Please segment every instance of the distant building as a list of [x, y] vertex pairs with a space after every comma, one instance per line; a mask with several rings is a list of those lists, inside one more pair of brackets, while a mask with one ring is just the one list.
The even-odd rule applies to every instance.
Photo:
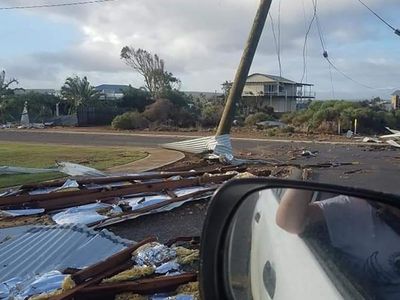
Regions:
[[95, 89], [100, 95], [99, 99], [104, 100], [117, 100], [122, 98], [124, 94], [124, 91], [130, 87], [127, 85], [104, 84], [103, 84], [102, 85], [96, 86]]
[[295, 111], [297, 108], [297, 100], [311, 99], [315, 98], [315, 94], [312, 90], [313, 84], [300, 83], [278, 76], [257, 73], [249, 75], [245, 85], [242, 96], [244, 100], [249, 99], [253, 99], [257, 102], [261, 101], [263, 106], [268, 106], [273, 108], [274, 112], [281, 113]]
[[396, 90], [393, 94], [392, 92], [391, 106], [393, 110], [394, 109], [395, 110], [400, 109], [400, 90]]

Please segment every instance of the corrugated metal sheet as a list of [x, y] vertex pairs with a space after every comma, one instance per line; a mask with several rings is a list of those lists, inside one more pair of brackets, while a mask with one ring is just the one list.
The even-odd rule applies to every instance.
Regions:
[[15, 227], [5, 228], [0, 229], [0, 244], [16, 237], [20, 235], [21, 235], [29, 230], [33, 227], [36, 227], [33, 225], [27, 225], [25, 226], [19, 226]]
[[207, 137], [177, 142], [165, 144], [162, 145], [164, 148], [181, 151], [197, 154], [205, 153], [211, 151], [217, 155], [232, 155], [232, 147], [231, 142], [230, 135], [224, 135], [218, 136]]
[[130, 242], [118, 237], [106, 230], [99, 231], [99, 232], [89, 229], [85, 226], [78, 226], [47, 226], [35, 227], [20, 235], [15, 238], [0, 244], [0, 282], [8, 280], [15, 277], [23, 277], [46, 273], [50, 271], [57, 270], [62, 271], [67, 268], [82, 268], [95, 263], [101, 261], [125, 248]]
[[200, 138], [171, 143], [163, 144], [162, 147], [168, 149], [176, 150], [181, 151], [197, 154], [201, 154], [202, 153], [210, 151], [207, 147], [208, 143], [210, 142], [213, 137], [203, 137], [205, 138]]

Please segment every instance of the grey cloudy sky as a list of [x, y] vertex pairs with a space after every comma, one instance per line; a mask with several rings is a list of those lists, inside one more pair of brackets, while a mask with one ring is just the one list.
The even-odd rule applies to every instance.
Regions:
[[[182, 90], [211, 91], [220, 91], [220, 83], [232, 79], [259, 2], [254, 0], [118, 0], [113, 2], [74, 7], [28, 10], [0, 11], [0, 35], [2, 42], [0, 49], [0, 69], [5, 68], [9, 76], [17, 77], [24, 88], [59, 88], [67, 76], [74, 74], [82, 76], [86, 75], [93, 84], [110, 83], [130, 84], [139, 87], [143, 84], [141, 78], [131, 71], [119, 58], [120, 49], [126, 45], [143, 48], [158, 54], [165, 59], [167, 68], [183, 81]], [[400, 88], [399, 38], [355, 0], [318, 0], [318, 14], [329, 55], [339, 69], [362, 84], [350, 81], [332, 69], [333, 89], [336, 98], [357, 99], [376, 96], [388, 98], [393, 89]], [[277, 30], [279, 2], [281, 6], [281, 42], [282, 76], [297, 81], [301, 81], [303, 70], [303, 48], [305, 32], [312, 16], [312, 0], [274, 0], [271, 10]], [[307, 81], [314, 84], [318, 98], [332, 98], [332, 88], [328, 64], [323, 58], [317, 31], [315, 25], [310, 33], [307, 51]], [[270, 21], [268, 21], [251, 71], [279, 75], [277, 59]], [[394, 25], [400, 27], [398, 16], [400, 5], [399, 0], [363, 0]], [[57, 3], [74, 2], [71, 0], [0, 0], [0, 7], [29, 4]]]

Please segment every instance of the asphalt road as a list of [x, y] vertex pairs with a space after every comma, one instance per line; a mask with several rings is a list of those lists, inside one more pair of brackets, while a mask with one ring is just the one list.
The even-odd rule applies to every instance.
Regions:
[[[400, 164], [400, 151], [392, 147], [382, 147], [355, 145], [351, 143], [347, 144], [342, 144], [311, 142], [304, 143], [296, 142], [253, 139], [233, 139], [232, 143], [236, 153], [240, 155], [270, 159], [277, 159], [287, 162], [306, 164], [314, 164], [330, 162], [357, 162], [359, 165], [319, 169], [314, 169], [315, 178], [319, 181], [343, 185], [354, 186], [400, 194], [399, 184]], [[159, 147], [160, 144], [188, 139], [188, 137], [179, 136], [135, 134], [103, 133], [98, 132], [92, 133], [41, 131], [0, 130], [0, 141], [47, 143], [103, 146]], [[316, 157], [304, 158], [297, 154], [303, 149], [318, 151]]]

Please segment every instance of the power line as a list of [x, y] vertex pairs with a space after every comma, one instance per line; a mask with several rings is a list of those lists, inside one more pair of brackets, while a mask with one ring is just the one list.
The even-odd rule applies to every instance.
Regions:
[[395, 32], [394, 33], [400, 36], [400, 30], [395, 28], [395, 27], [390, 24], [384, 19], [373, 10], [364, 2], [362, 0], [358, 0], [358, 2], [359, 2], [365, 7], [373, 14], [379, 19], [386, 25], [391, 29]]
[[[303, 82], [306, 72], [307, 67], [306, 66], [307, 62], [306, 53], [308, 38], [314, 22], [317, 15], [317, 8], [315, 4], [313, 7], [313, 15], [308, 27], [306, 31], [303, 48], [303, 72], [302, 77], [300, 82], [303, 83]], [[314, 1], [313, 2], [314, 4]]]
[[[360, 82], [354, 79], [339, 69], [332, 61], [329, 57], [329, 56], [328, 52], [326, 48], [326, 44], [325, 40], [323, 36], [322, 28], [318, 17], [317, 10], [317, 0], [312, 0], [312, 1], [314, 8], [315, 17], [317, 28], [318, 33], [321, 45], [323, 52], [323, 56], [330, 66], [331, 67], [344, 77], [353, 82], [359, 85], [369, 89], [376, 89]], [[332, 91], [333, 89], [333, 83], [332, 85]], [[331, 68], [330, 71], [331, 73]]]
[[330, 80], [331, 84], [332, 98], [335, 99], [335, 92], [334, 88], [333, 79], [331, 67], [330, 63], [328, 66], [329, 68]]
[[280, 60], [281, 54], [281, 6], [282, 0], [279, 0], [278, 11], [278, 47], [279, 59], [280, 73], [280, 77], [282, 77], [281, 58]]
[[353, 82], [359, 85], [369, 89], [374, 89], [375, 91], [375, 88], [371, 87], [360, 82], [347, 75], [347, 74], [342, 71], [337, 67], [335, 65], [330, 59], [327, 53], [328, 52], [324, 52], [324, 56], [327, 61], [332, 68], [334, 69], [344, 77]]
[[[303, 49], [303, 78], [305, 74], [305, 81], [308, 82], [307, 57], [307, 50], [308, 52], [307, 44], [305, 44], [305, 49]], [[304, 19], [304, 27], [306, 33], [308, 28], [307, 23], [307, 19], [305, 5], [305, 0], [302, 0], [303, 13]]]
[[110, 2], [115, 1], [119, 1], [117, 0], [91, 0], [89, 1], [85, 1], [66, 3], [52, 4], [32, 5], [18, 6], [4, 7], [0, 7], [0, 10], [13, 10], [30, 9], [45, 8], [58, 7], [75, 6], [80, 5], [84, 5], [98, 3]]
[[281, 78], [282, 76], [282, 70], [281, 61], [279, 45], [277, 39], [274, 22], [271, 12], [269, 14], [271, 25], [274, 41], [276, 52], [278, 60], [279, 69], [280, 75]]

